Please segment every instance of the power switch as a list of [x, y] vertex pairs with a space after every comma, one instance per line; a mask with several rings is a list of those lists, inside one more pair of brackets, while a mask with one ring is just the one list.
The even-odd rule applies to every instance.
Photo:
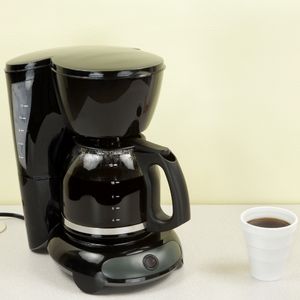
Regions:
[[155, 256], [151, 254], [147, 255], [143, 258], [143, 264], [146, 269], [151, 271], [156, 269], [158, 267], [159, 263], [158, 258]]

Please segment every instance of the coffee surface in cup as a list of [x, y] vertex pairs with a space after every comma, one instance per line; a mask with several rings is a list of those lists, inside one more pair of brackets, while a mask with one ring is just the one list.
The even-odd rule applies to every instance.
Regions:
[[290, 225], [290, 223], [284, 220], [276, 218], [270, 218], [267, 217], [263, 218], [256, 218], [248, 221], [247, 223], [248, 223], [255, 226], [269, 228], [275, 228], [284, 227]]

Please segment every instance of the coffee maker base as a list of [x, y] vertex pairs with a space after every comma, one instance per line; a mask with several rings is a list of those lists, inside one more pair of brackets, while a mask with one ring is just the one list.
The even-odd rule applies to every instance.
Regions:
[[48, 251], [50, 255], [60, 266], [65, 271], [72, 276], [77, 286], [84, 292], [92, 294], [100, 292], [105, 286], [116, 287], [130, 286], [144, 284], [157, 280], [167, 275], [171, 272], [181, 267], [183, 263], [182, 252], [180, 242], [176, 234], [173, 230], [159, 233], [144, 233], [139, 237], [129, 238], [131, 237], [109, 238], [90, 241], [75, 238], [62, 228], [57, 228], [49, 242], [48, 247]]

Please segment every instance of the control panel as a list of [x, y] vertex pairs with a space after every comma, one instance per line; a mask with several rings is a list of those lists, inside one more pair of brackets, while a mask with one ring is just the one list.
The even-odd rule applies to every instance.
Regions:
[[171, 241], [161, 246], [157, 247], [150, 250], [126, 256], [122, 256], [109, 259], [103, 263], [102, 267], [102, 271], [105, 277], [112, 279], [120, 280], [129, 279], [134, 279], [142, 277], [153, 276], [153, 274], [161, 273], [166, 272], [176, 265], [182, 257], [180, 246], [176, 241]]
[[13, 111], [14, 127], [16, 143], [17, 153], [20, 164], [26, 169], [26, 138], [31, 106], [32, 93], [32, 89], [33, 79], [29, 79], [22, 82], [16, 82], [11, 85], [12, 91], [12, 105]]

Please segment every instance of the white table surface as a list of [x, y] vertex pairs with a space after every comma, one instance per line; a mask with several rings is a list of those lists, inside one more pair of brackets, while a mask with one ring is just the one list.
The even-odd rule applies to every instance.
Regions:
[[[6, 231], [0, 234], [0, 300], [29, 299], [58, 300], [95, 299], [93, 298], [154, 300], [164, 299], [171, 300], [180, 300], [201, 299], [205, 300], [216, 299], [245, 300], [249, 299], [258, 300], [300, 300], [300, 229], [297, 233], [295, 243], [289, 260], [284, 278], [275, 282], [261, 282], [254, 279], [249, 275], [246, 249], [239, 223], [239, 216], [241, 212], [250, 206], [240, 205], [200, 205], [192, 207], [192, 220], [176, 230], [182, 241], [184, 252], [184, 267], [162, 280], [142, 287], [130, 288], [106, 289], [102, 295], [88, 295], [81, 292], [76, 286], [70, 277], [63, 273], [47, 254], [35, 254], [28, 249], [24, 222], [17, 219], [5, 219], [0, 221], [6, 223], [7, 227]], [[20, 206], [0, 206], [0, 211], [21, 211]], [[288, 206], [280, 205], [292, 210], [300, 217], [300, 205], [292, 205]]]

